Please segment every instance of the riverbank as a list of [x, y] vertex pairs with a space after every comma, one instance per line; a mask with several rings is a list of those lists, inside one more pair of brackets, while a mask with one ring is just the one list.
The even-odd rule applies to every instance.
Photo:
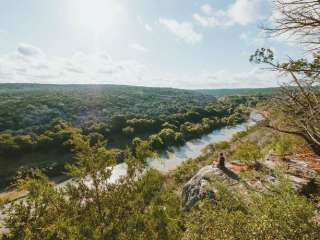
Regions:
[[[186, 142], [183, 146], [176, 147], [172, 147], [172, 150], [162, 154], [157, 158], [149, 159], [148, 162], [149, 167], [157, 170], [163, 173], [167, 173], [177, 168], [181, 164], [185, 161], [197, 158], [201, 155], [203, 150], [208, 146], [219, 142], [231, 140], [234, 135], [256, 125], [256, 123], [262, 119], [262, 117], [257, 111], [252, 111], [247, 121], [243, 123], [239, 124], [235, 126], [224, 127], [220, 129], [213, 130], [212, 132], [197, 139]], [[122, 176], [126, 175], [127, 171], [127, 167], [125, 163], [121, 163], [114, 166], [113, 169], [112, 174], [109, 180], [111, 182], [115, 182]], [[62, 187], [73, 180], [70, 179], [68, 180], [57, 185], [57, 186]]]
[[[215, 129], [210, 133], [201, 137], [201, 138], [192, 140], [187, 142], [182, 146], [172, 147], [171, 151], [160, 155], [159, 158], [151, 159], [150, 158], [149, 163], [150, 167], [154, 168], [162, 172], [166, 172], [170, 171], [174, 169], [184, 161], [190, 159], [196, 158], [201, 154], [203, 149], [209, 145], [215, 143], [222, 141], [227, 141], [231, 139], [233, 135], [237, 133], [245, 130], [250, 127], [255, 125], [257, 121], [261, 120], [261, 116], [257, 112], [253, 111], [246, 122], [229, 127], [224, 127], [220, 129]], [[13, 201], [25, 197], [27, 193], [23, 192], [19, 192], [14, 189], [13, 190], [0, 193], [0, 200], [5, 201]], [[126, 166], [123, 162], [115, 166], [110, 180], [112, 182], [116, 181], [120, 176], [126, 175]], [[62, 175], [51, 179], [53, 183], [59, 187], [61, 187], [73, 180], [65, 178], [67, 177]]]

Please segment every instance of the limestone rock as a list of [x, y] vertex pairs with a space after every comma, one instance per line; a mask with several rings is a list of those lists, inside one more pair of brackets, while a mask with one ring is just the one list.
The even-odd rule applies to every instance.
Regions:
[[206, 166], [199, 170], [197, 174], [195, 175], [183, 186], [181, 198], [181, 202], [183, 209], [188, 210], [197, 202], [201, 199], [207, 196], [214, 201], [217, 190], [214, 186], [210, 180], [215, 177], [219, 178], [221, 180], [229, 185], [229, 186], [238, 185], [240, 179], [238, 175], [230, 170], [226, 168], [221, 169], [217, 167], [211, 166]]

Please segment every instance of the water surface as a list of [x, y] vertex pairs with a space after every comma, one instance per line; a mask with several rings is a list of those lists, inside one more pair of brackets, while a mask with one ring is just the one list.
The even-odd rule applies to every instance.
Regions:
[[[247, 128], [255, 125], [257, 121], [261, 120], [263, 118], [256, 112], [252, 112], [249, 119], [245, 122], [234, 126], [228, 127], [224, 127], [220, 129], [213, 130], [212, 132], [197, 139], [186, 142], [183, 146], [176, 147], [172, 147], [172, 152], [165, 154], [160, 155], [160, 157], [156, 159], [149, 159], [149, 166], [163, 172], [167, 172], [174, 169], [184, 161], [186, 160], [195, 158], [201, 155], [203, 149], [209, 145], [215, 143], [223, 141], [227, 141], [231, 140], [232, 136], [236, 133], [246, 130]], [[115, 166], [111, 178], [111, 182], [115, 182], [119, 177], [126, 174], [126, 164], [122, 163]]]

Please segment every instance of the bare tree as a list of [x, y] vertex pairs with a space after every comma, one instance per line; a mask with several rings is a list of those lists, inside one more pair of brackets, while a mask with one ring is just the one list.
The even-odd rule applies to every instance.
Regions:
[[320, 0], [273, 0], [273, 14], [272, 18], [273, 24], [271, 27], [265, 27], [265, 30], [270, 33], [274, 36], [284, 35], [289, 38], [293, 38], [296, 40], [300, 40], [300, 42], [305, 44], [313, 50], [319, 49], [320, 39]]
[[290, 58], [287, 62], [281, 63], [275, 62], [273, 52], [269, 49], [258, 49], [250, 58], [251, 62], [267, 64], [272, 70], [288, 76], [292, 80], [281, 85], [281, 96], [275, 99], [271, 113], [267, 118], [266, 122], [266, 126], [282, 132], [294, 134], [301, 136], [307, 141], [315, 152], [320, 156], [320, 63], [320, 56], [319, 52], [320, 46], [320, 0], [274, 0], [274, 12], [273, 25], [264, 29], [274, 37], [278, 37], [285, 34], [288, 38], [306, 45], [312, 60], [303, 59], [294, 60]]

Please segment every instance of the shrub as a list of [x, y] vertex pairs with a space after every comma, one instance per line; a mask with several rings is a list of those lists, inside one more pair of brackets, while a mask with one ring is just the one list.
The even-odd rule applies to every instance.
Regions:
[[295, 147], [300, 144], [303, 144], [303, 140], [298, 137], [292, 135], [284, 134], [280, 134], [282, 135], [278, 135], [272, 139], [271, 148], [273, 150], [275, 154], [282, 156], [287, 154], [291, 154]]
[[233, 152], [232, 157], [234, 159], [242, 161], [245, 163], [251, 164], [256, 162], [256, 161], [262, 157], [261, 148], [255, 142], [247, 141], [249, 142], [242, 143], [237, 146], [235, 151]]

